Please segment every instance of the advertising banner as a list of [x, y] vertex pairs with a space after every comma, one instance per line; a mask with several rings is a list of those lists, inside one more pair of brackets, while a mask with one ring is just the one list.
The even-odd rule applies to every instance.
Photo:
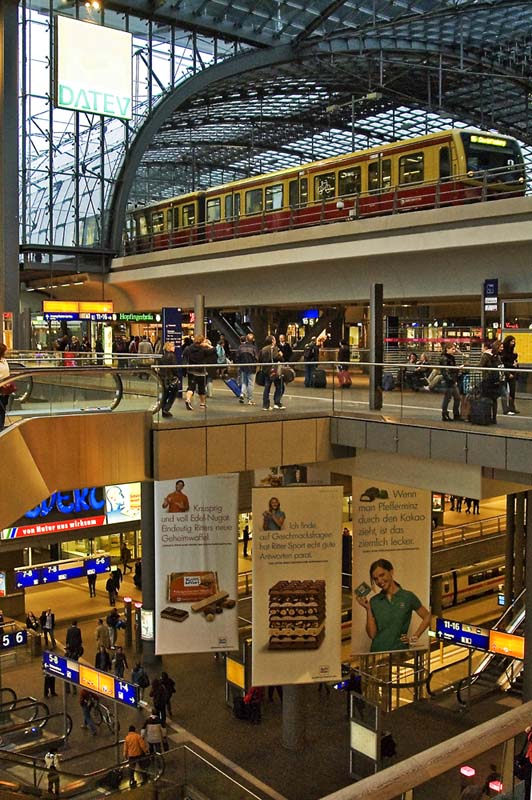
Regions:
[[238, 649], [237, 611], [237, 547], [238, 475], [229, 474], [210, 477], [179, 479], [155, 483], [155, 533], [156, 609], [155, 632], [156, 654], [211, 652]]
[[431, 519], [431, 492], [380, 482], [377, 487], [367, 478], [353, 477], [353, 538], [352, 575], [353, 597], [352, 626], [352, 654], [427, 648], [428, 642], [430, 579]]
[[329, 486], [305, 487], [295, 485], [287, 488], [270, 487], [253, 489], [252, 500], [254, 528], [253, 535], [253, 548], [252, 681], [256, 686], [334, 681], [341, 678], [341, 558], [342, 488]]

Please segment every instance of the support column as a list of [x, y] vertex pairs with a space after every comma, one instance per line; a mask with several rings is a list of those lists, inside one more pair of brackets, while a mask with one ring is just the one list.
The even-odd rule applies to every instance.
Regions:
[[511, 494], [506, 496], [506, 526], [505, 549], [505, 574], [504, 589], [505, 609], [510, 606], [515, 596], [514, 581], [514, 556], [515, 534], [515, 494]]
[[[384, 359], [383, 338], [383, 284], [372, 284], [370, 292], [369, 325], [369, 330], [370, 340], [369, 344], [370, 352], [370, 362], [377, 362], [382, 363]], [[382, 366], [370, 366], [369, 377], [370, 375], [369, 390], [369, 408], [372, 410], [378, 410], [382, 408], [382, 378], [383, 370]]]
[[194, 312], [195, 316], [194, 331], [195, 336], [205, 334], [205, 323], [204, 319], [205, 315], [205, 300], [204, 295], [194, 295]]
[[[142, 551], [142, 587], [143, 609], [154, 612], [154, 630], [157, 623], [155, 616], [155, 559], [154, 536], [154, 486], [152, 482], [143, 482], [141, 486], [141, 502], [142, 514], [141, 529]], [[154, 664], [159, 661], [159, 657], [155, 655], [155, 641], [143, 641], [143, 660], [145, 665]]]
[[284, 685], [283, 690], [282, 731], [282, 746], [288, 749], [299, 751], [304, 748], [306, 736], [305, 685]]
[[3, 313], [8, 312], [13, 313], [13, 327], [14, 345], [18, 346], [19, 282], [18, 253], [19, 218], [18, 213], [19, 192], [18, 180], [18, 0], [3, 0], [0, 4], [0, 207], [0, 340], [3, 332]]
[[514, 577], [514, 583], [515, 597], [521, 592], [525, 584], [525, 548], [526, 544], [525, 531], [525, 492], [521, 492], [516, 495], [515, 518], [515, 539], [514, 556], [515, 560]]
[[[526, 534], [525, 538], [526, 546], [525, 556], [526, 574], [526, 613], [524, 625], [525, 649], [525, 658], [524, 663], [529, 665], [532, 664], [532, 490], [526, 493]], [[523, 671], [523, 703], [532, 699], [532, 669], [528, 668]]]

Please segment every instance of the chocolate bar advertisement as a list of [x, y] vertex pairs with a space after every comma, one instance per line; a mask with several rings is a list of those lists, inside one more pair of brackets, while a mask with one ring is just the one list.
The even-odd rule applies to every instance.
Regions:
[[353, 593], [352, 626], [352, 655], [421, 649], [428, 647], [428, 630], [430, 623], [430, 606], [431, 492], [356, 476], [352, 482], [353, 500], [352, 506], [353, 522], [352, 581]]
[[295, 485], [288, 487], [272, 487], [252, 489], [253, 539], [252, 681], [254, 685], [298, 684], [340, 680], [341, 676], [341, 574], [342, 488], [337, 486], [319, 486], [307, 487]]
[[155, 554], [156, 582], [155, 645], [157, 654], [168, 654], [230, 651], [238, 648], [237, 609], [237, 531], [238, 475], [230, 474], [207, 477], [155, 482]]

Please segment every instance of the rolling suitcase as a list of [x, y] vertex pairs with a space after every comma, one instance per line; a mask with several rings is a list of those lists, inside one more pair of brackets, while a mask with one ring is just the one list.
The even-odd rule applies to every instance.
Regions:
[[489, 398], [482, 397], [478, 398], [472, 398], [470, 408], [470, 420], [472, 424], [481, 425], [489, 425], [492, 417], [492, 403]]
[[340, 388], [349, 388], [352, 384], [350, 373], [346, 370], [340, 370], [338, 373], [337, 378]]
[[227, 387], [231, 390], [236, 397], [240, 398], [241, 394], [241, 388], [238, 384], [236, 380], [232, 378], [224, 378], [224, 382]]
[[316, 369], [313, 374], [312, 380], [312, 384], [314, 388], [326, 388], [326, 374], [325, 370], [320, 369]]

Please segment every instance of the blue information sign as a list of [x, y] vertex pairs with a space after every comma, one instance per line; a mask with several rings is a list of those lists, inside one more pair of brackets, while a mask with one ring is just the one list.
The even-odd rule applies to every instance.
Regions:
[[131, 707], [138, 707], [139, 703], [138, 686], [108, 673], [96, 669], [91, 666], [76, 661], [49, 651], [45, 651], [42, 658], [43, 668], [46, 673], [86, 688], [90, 691], [106, 698], [115, 700]]
[[440, 618], [436, 618], [436, 637], [440, 639], [464, 646], [485, 650], [489, 650], [489, 629], [487, 629], [461, 622]]
[[16, 588], [24, 588], [39, 585], [40, 581], [40, 570], [36, 568], [26, 568], [22, 570], [15, 571], [16, 579]]
[[23, 588], [79, 578], [91, 574], [98, 574], [109, 572], [111, 567], [111, 560], [109, 556], [93, 556], [86, 559], [51, 563], [38, 567], [19, 568], [15, 570], [17, 588]]
[[27, 630], [21, 630], [17, 631], [0, 633], [0, 649], [3, 650], [11, 649], [26, 644], [27, 640]]

